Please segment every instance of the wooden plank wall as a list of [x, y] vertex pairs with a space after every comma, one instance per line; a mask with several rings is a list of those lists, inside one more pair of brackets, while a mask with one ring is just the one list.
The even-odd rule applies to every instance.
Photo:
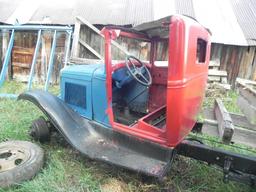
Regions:
[[[147, 43], [141, 43], [141, 41], [136, 41], [138, 40], [128, 38], [118, 37], [115, 41], [119, 43], [121, 46], [126, 48], [128, 52], [134, 55], [142, 60], [149, 60], [149, 55], [150, 45]], [[100, 36], [95, 32], [85, 25], [81, 25], [80, 27], [80, 31], [79, 38], [86, 43], [96, 51], [102, 56], [104, 57], [104, 38]], [[79, 52], [79, 58], [94, 59], [98, 59], [98, 58], [79, 43], [79, 49], [78, 54]], [[115, 60], [124, 60], [126, 55], [114, 46], [112, 46], [112, 59]]]
[[[228, 74], [228, 82], [234, 85], [236, 77], [246, 78], [247, 79], [256, 80], [256, 47], [247, 47], [227, 45], [217, 44], [212, 43], [211, 60], [214, 60], [220, 63], [220, 70], [226, 70]], [[27, 76], [29, 73], [29, 69], [22, 69], [23, 65], [31, 64], [31, 58], [34, 51], [37, 35], [36, 33], [30, 32], [16, 32], [14, 47], [14, 50], [12, 54], [12, 61], [16, 63], [14, 71], [14, 75], [20, 73]], [[53, 33], [47, 32], [42, 33], [42, 42], [37, 61], [36, 70], [36, 81], [42, 82], [45, 80], [47, 71]], [[104, 39], [97, 34], [93, 32], [87, 27], [82, 25], [80, 30], [80, 38], [100, 54], [104, 56]], [[64, 33], [58, 35], [54, 64], [54, 72], [52, 78], [52, 83], [58, 83], [59, 76], [59, 72], [63, 65], [66, 35]], [[149, 58], [148, 51], [150, 46], [140, 44], [133, 40], [128, 40], [124, 38], [118, 38], [117, 42], [128, 49], [127, 50], [138, 57], [143, 60], [148, 60]], [[79, 44], [79, 57], [93, 59], [97, 59], [96, 56], [91, 53], [83, 46]], [[124, 54], [114, 47], [112, 51], [113, 55], [113, 59], [119, 60], [124, 58]], [[0, 54], [0, 69], [3, 59], [3, 45], [4, 41], [3, 36], [3, 32], [0, 35], [0, 45], [1, 49]], [[23, 47], [24, 55], [19, 47]], [[20, 66], [16, 65], [21, 62]]]
[[1, 34], [0, 38], [1, 36], [1, 58], [0, 69], [2, 69], [2, 65], [4, 60], [4, 56], [6, 52], [8, 45], [9, 40], [9, 36], [10, 36], [8, 31], [1, 31], [0, 35]]
[[[79, 38], [83, 41], [89, 45], [96, 51], [101, 55], [104, 57], [104, 38], [103, 38], [86, 26], [85, 25], [81, 25], [80, 28]], [[94, 59], [98, 59], [96, 56], [89, 51], [83, 46], [79, 43], [79, 57], [82, 58]]]
[[29, 75], [31, 65], [33, 57], [34, 51], [34, 49], [32, 48], [27, 48], [16, 46], [14, 46], [12, 52], [12, 59], [11, 57], [12, 65], [12, 70], [11, 74], [13, 78], [16, 78], [18, 74], [18, 76], [23, 76], [25, 77]]
[[243, 55], [240, 62], [240, 67], [238, 76], [242, 78], [248, 79], [255, 80], [255, 79], [254, 75], [256, 71], [255, 70], [255, 61], [254, 63], [256, 47], [248, 47], [243, 49]]
[[[19, 80], [24, 81], [28, 80], [29, 75], [36, 42], [37, 38], [37, 32], [21, 32], [15, 32], [15, 40], [11, 58], [12, 76], [13, 77]], [[44, 31], [42, 34], [41, 44], [37, 58], [36, 67], [35, 71], [36, 73], [34, 80], [42, 83], [45, 81], [47, 72], [50, 53], [53, 35], [53, 32], [48, 31]], [[64, 65], [64, 60], [66, 37], [66, 33], [57, 33], [57, 38], [55, 54], [54, 63], [54, 68], [52, 76], [51, 81], [54, 84], [58, 83], [60, 70]], [[0, 42], [0, 46], [2, 42], [2, 37]], [[3, 51], [0, 51], [2, 55]]]
[[[64, 67], [64, 59], [66, 40], [66, 34], [64, 33], [59, 33], [58, 31], [57, 36], [56, 47], [55, 51], [54, 60], [54, 65], [51, 81], [53, 84], [57, 84], [59, 81], [60, 70]], [[45, 81], [48, 68], [48, 65], [52, 43], [53, 36], [54, 32], [49, 33], [45, 32], [44, 31], [42, 38], [42, 47], [40, 63], [38, 68], [37, 69], [37, 73], [39, 78], [39, 82]]]
[[254, 80], [256, 79], [256, 63], [255, 59], [256, 55], [256, 47], [236, 46], [229, 45], [215, 44], [213, 42], [211, 52], [211, 60], [213, 60], [217, 62], [220, 62], [220, 70], [226, 70], [228, 74], [228, 82], [233, 85], [235, 84], [235, 81], [237, 77], [239, 77]]
[[[220, 63], [220, 70], [225, 70], [228, 74], [228, 82], [233, 86], [237, 77], [245, 78], [248, 79], [255, 80], [256, 76], [256, 47], [236, 46], [230, 45], [216, 44], [212, 43], [211, 60], [215, 60], [216, 62]], [[84, 41], [100, 54], [104, 56], [104, 42], [102, 37], [99, 37], [99, 35], [93, 32], [88, 27], [81, 25], [80, 34], [80, 38]], [[141, 53], [143, 49], [138, 43], [132, 40], [127, 41], [127, 38], [118, 38], [116, 41], [123, 46], [130, 52], [134, 54], [141, 59]], [[97, 57], [88, 51], [87, 52], [86, 48], [80, 45], [79, 57], [93, 59], [97, 59]], [[124, 55], [114, 48], [112, 50], [112, 55], [113, 59], [119, 60], [124, 58]], [[143, 54], [142, 59], [146, 60], [149, 56], [146, 50]], [[149, 50], [149, 47], [146, 48]]]

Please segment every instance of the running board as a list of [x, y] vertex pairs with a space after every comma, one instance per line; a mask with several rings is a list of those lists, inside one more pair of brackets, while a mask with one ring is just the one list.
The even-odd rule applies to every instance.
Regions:
[[51, 122], [72, 146], [83, 154], [92, 159], [99, 160], [144, 174], [151, 176], [158, 177], [160, 180], [169, 171], [175, 150], [169, 148], [165, 148], [161, 146], [147, 141], [143, 141], [135, 137], [119, 133], [110, 128], [91, 120], [82, 117], [72, 109], [59, 98], [47, 92], [38, 90], [33, 90], [19, 95], [18, 99], [28, 100], [41, 109]]

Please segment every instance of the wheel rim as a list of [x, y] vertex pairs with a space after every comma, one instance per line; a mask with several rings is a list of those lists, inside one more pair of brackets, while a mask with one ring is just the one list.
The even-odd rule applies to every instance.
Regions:
[[29, 151], [21, 148], [14, 148], [10, 149], [10, 147], [2, 148], [0, 150], [0, 173], [3, 172], [13, 169], [21, 165], [27, 161], [29, 159], [30, 155]]

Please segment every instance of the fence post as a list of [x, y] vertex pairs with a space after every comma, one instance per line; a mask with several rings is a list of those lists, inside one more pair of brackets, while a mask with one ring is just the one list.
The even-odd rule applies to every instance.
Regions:
[[41, 28], [38, 32], [36, 45], [33, 58], [31, 66], [29, 78], [28, 83], [28, 90], [31, 90], [32, 83], [33, 79], [34, 73], [36, 62], [37, 57], [40, 45], [41, 39]]
[[5, 78], [8, 67], [9, 62], [11, 55], [12, 48], [14, 43], [14, 36], [15, 32], [13, 28], [12, 31], [8, 46], [5, 56], [4, 61], [3, 63], [1, 72], [0, 77], [0, 88], [3, 85]]
[[48, 67], [47, 78], [46, 77], [45, 87], [45, 91], [49, 90], [48, 89], [49, 83], [52, 73], [54, 59], [56, 44], [56, 36], [57, 32], [55, 29], [54, 34], [52, 44], [50, 56]]

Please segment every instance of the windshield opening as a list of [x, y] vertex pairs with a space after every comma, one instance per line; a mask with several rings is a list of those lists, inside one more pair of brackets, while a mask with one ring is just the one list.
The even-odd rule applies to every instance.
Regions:
[[[144, 62], [148, 62], [149, 64], [150, 56], [150, 49], [151, 43], [143, 40], [125, 37], [124, 36], [120, 36], [115, 40], [125, 51], [129, 53], [129, 55], [135, 56], [135, 57]], [[118, 61], [123, 60], [121, 61], [125, 60], [126, 56], [127, 56], [125, 52], [114, 45], [112, 44], [112, 50], [111, 56], [112, 54], [112, 60]]]

